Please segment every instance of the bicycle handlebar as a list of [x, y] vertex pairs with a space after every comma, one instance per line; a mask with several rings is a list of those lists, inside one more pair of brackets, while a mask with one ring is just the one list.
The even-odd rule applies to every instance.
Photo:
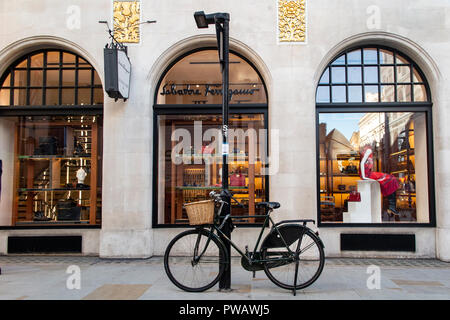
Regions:
[[[226, 196], [228, 196], [237, 203], [239, 207], [244, 208], [245, 208], [245, 206], [235, 198], [229, 190], [225, 189], [222, 191], [224, 192]], [[221, 194], [216, 193], [215, 191], [211, 191], [208, 195], [216, 201], [224, 201], [223, 198], [224, 196]]]

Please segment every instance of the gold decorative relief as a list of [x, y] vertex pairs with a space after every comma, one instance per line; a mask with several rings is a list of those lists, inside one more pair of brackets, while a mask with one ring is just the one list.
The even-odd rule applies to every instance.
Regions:
[[306, 42], [306, 0], [278, 0], [278, 14], [279, 42]]
[[138, 43], [140, 40], [140, 30], [139, 26], [140, 20], [140, 1], [113, 1], [113, 30], [115, 39], [119, 42], [126, 43]]

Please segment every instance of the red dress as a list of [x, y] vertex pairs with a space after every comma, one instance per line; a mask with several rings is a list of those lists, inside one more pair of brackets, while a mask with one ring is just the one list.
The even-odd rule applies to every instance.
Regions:
[[[360, 174], [361, 179], [372, 179], [378, 181], [380, 185], [381, 192], [383, 196], [388, 196], [395, 192], [398, 189], [399, 185], [398, 181], [396, 177], [392, 175], [380, 172], [372, 172], [373, 164], [373, 156], [372, 152], [364, 162], [364, 157], [365, 153], [370, 149], [364, 151], [361, 155]], [[364, 176], [362, 171], [362, 170], [364, 170]]]

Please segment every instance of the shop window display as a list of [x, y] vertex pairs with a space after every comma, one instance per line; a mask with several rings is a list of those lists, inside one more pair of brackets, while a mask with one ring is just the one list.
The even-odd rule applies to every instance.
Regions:
[[[220, 149], [221, 143], [221, 134], [218, 128], [222, 121], [220, 115], [165, 115], [158, 118], [159, 131], [159, 168], [158, 172], [159, 190], [159, 223], [182, 224], [188, 222], [187, 217], [183, 204], [208, 199], [209, 192], [213, 190], [220, 190], [222, 186], [222, 154]], [[254, 204], [266, 200], [266, 178], [263, 173], [266, 143], [265, 144], [264, 117], [260, 114], [232, 114], [230, 118], [229, 137], [230, 152], [229, 157], [229, 188], [237, 199], [245, 205], [246, 209], [233, 205], [232, 211], [233, 215], [247, 215], [264, 214], [260, 209], [256, 208]], [[236, 222], [246, 223], [258, 222], [257, 217]]]
[[0, 141], [5, 147], [2, 156], [9, 169], [4, 184], [13, 190], [11, 198], [2, 200], [12, 203], [12, 213], [3, 209], [1, 213], [3, 221], [10, 221], [12, 226], [101, 225], [102, 134], [103, 90], [100, 79], [93, 66], [77, 54], [62, 50], [51, 49], [32, 52], [22, 57], [8, 67], [0, 79], [0, 125], [5, 135], [0, 136]]
[[320, 213], [322, 221], [369, 223], [384, 222], [429, 222], [428, 211], [426, 124], [425, 112], [406, 113], [323, 113], [319, 114], [320, 142]]
[[16, 225], [44, 223], [73, 223], [96, 224], [100, 222], [100, 212], [101, 194], [98, 189], [101, 184], [101, 174], [98, 163], [100, 145], [99, 141], [102, 124], [101, 117], [95, 116], [50, 117], [40, 116], [38, 117], [21, 117], [17, 119], [16, 130], [18, 149], [16, 156], [17, 166], [17, 175], [15, 182], [17, 191], [14, 206], [14, 220]]

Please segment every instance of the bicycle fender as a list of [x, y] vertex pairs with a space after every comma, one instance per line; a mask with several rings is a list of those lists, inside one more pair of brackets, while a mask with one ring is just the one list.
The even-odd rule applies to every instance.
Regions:
[[322, 240], [319, 236], [318, 233], [315, 233], [315, 234], [317, 237], [318, 241], [323, 249], [325, 248], [324, 244], [323, 244]]
[[272, 229], [263, 241], [262, 246], [261, 244], [261, 249], [266, 248], [274, 248], [285, 247], [284, 243], [280, 236], [280, 233], [288, 246], [292, 245], [296, 241], [298, 240], [300, 236], [304, 233], [307, 228], [301, 225], [295, 224], [286, 224], [278, 227], [279, 234], [276, 229]]

